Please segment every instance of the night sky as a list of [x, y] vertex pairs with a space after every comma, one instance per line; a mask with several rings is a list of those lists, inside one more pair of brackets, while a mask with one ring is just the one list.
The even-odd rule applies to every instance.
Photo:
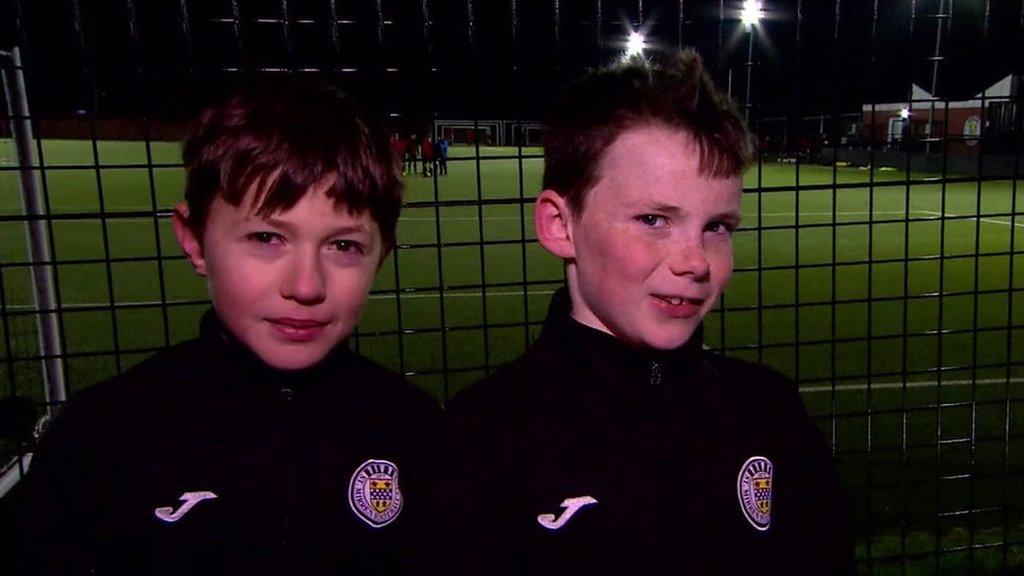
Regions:
[[[738, 20], [740, 2], [701, 1], [511, 0], [0, 0], [0, 50], [22, 45], [33, 114], [62, 114], [82, 111], [102, 117], [141, 116], [175, 120], [188, 116], [213, 88], [245, 71], [319, 70], [330, 74], [348, 91], [374, 110], [424, 122], [432, 117], [538, 119], [550, 91], [585, 67], [600, 65], [620, 56], [628, 30], [641, 29], [648, 35], [649, 54], [696, 46], [721, 86], [727, 86], [731, 69], [733, 94], [743, 101], [749, 37]], [[755, 117], [800, 116], [859, 111], [862, 103], [905, 100], [911, 81], [930, 89], [940, 0], [768, 0], [765, 19], [755, 31], [752, 94]], [[1007, 75], [1024, 70], [1024, 8], [1021, 0], [955, 0], [941, 40], [938, 94], [952, 99], [969, 97]]]

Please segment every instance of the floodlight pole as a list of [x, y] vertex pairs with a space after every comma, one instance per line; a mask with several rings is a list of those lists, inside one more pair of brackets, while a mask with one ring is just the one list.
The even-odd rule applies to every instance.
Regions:
[[49, 412], [57, 402], [66, 400], [65, 377], [61, 357], [61, 351], [52, 268], [53, 264], [40, 264], [52, 260], [45, 223], [45, 210], [33, 147], [34, 137], [30, 120], [26, 89], [19, 48], [15, 46], [9, 54], [12, 65], [10, 76], [5, 68], [2, 73], [9, 78], [4, 84], [12, 135], [16, 145], [20, 176], [19, 183], [24, 212], [26, 216], [26, 230], [34, 289], [37, 325], [40, 337], [39, 342], [44, 383], [44, 390]]
[[939, 66], [942, 59], [940, 55], [941, 41], [943, 26], [944, 21], [947, 17], [945, 10], [946, 0], [940, 0], [938, 10], [936, 17], [937, 27], [934, 54], [931, 59], [933, 64], [931, 90], [931, 102], [929, 103], [928, 124], [928, 137], [926, 140], [926, 155], [930, 154], [931, 142], [935, 132], [933, 120], [935, 111], [935, 100], [937, 93], [937, 85]]
[[749, 122], [751, 99], [751, 90], [753, 59], [754, 33], [754, 25], [748, 25], [748, 59], [746, 65], [746, 88], [744, 112], [744, 121]]
[[744, 120], [749, 123], [750, 116], [752, 85], [752, 69], [754, 65], [753, 56], [755, 28], [762, 16], [762, 3], [758, 0], [744, 0], [741, 12], [741, 20], [747, 31], [748, 35], [748, 57], [746, 65], [746, 80], [744, 114]]

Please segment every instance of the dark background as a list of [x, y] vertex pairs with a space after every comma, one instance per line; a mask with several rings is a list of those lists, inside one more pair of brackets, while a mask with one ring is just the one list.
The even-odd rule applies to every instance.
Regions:
[[[721, 86], [728, 86], [731, 70], [733, 93], [744, 100], [748, 37], [738, 19], [740, 1], [484, 0], [248, 0], [0, 0], [0, 49], [21, 45], [34, 115], [81, 113], [105, 117], [127, 116], [174, 120], [187, 117], [212, 88], [243, 71], [326, 71], [356, 97], [380, 112], [418, 122], [432, 117], [538, 119], [548, 95], [565, 78], [618, 57], [629, 29], [646, 31], [650, 54], [696, 46]], [[805, 116], [859, 111], [862, 103], [905, 101], [913, 81], [930, 91], [940, 1], [948, 12], [950, 0], [843, 1], [776, 0], [766, 3], [766, 17], [755, 32], [753, 88], [754, 117]], [[1024, 15], [1020, 1], [954, 0], [942, 42], [937, 95], [950, 99], [969, 98], [1008, 74], [1022, 72]]]

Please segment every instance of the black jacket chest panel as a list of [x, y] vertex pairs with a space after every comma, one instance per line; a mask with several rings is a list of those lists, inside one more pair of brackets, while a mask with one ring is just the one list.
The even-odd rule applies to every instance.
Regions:
[[[436, 452], [438, 413], [433, 401], [380, 368], [343, 350], [315, 374], [283, 375], [225, 351], [221, 344], [202, 339], [165, 351], [122, 377], [75, 400], [49, 436], [45, 453], [29, 478], [33, 503], [65, 493], [81, 510], [54, 510], [55, 517], [39, 517], [35, 530], [47, 533], [57, 521], [66, 522], [70, 547], [85, 546], [80, 566], [98, 573], [205, 573], [218, 570], [255, 573], [328, 573], [371, 565], [387, 574], [408, 566], [395, 550], [415, 550], [427, 524], [430, 470]], [[395, 486], [404, 498], [401, 511], [390, 524], [374, 528], [356, 514], [350, 502], [350, 482], [361, 464], [371, 459], [386, 460], [398, 466]], [[64, 478], [77, 475], [81, 482], [69, 487]]]
[[[507, 427], [509, 433], [502, 436], [509, 455], [508, 481], [496, 489], [522, 490], [522, 494], [510, 494], [505, 511], [518, 527], [508, 532], [528, 535], [522, 549], [544, 551], [538, 555], [549, 560], [565, 552], [589, 548], [598, 564], [658, 550], [660, 555], [686, 541], [708, 547], [716, 542], [746, 540], [751, 547], [771, 536], [753, 529], [741, 514], [737, 494], [737, 477], [745, 461], [759, 455], [787, 468], [771, 440], [779, 437], [768, 425], [759, 430], [735, 425], [748, 417], [735, 407], [715, 406], [715, 420], [696, 416], [708, 413], [708, 406], [683, 402], [653, 401], [627, 402], [598, 397], [579, 399], [566, 405], [536, 405], [525, 420]], [[567, 498], [591, 497], [597, 502], [580, 508], [557, 530], [548, 529], [536, 519], [541, 513], [559, 516], [567, 510], [562, 505]], [[605, 542], [602, 547], [593, 547], [592, 542]]]
[[[472, 466], [460, 495], [477, 501], [458, 505], [456, 537], [468, 543], [457, 547], [460, 561], [481, 573], [539, 574], [672, 572], [713, 574], [754, 573], [811, 573], [835, 558], [831, 548], [815, 559], [815, 552], [800, 552], [801, 540], [827, 539], [831, 521], [808, 510], [831, 506], [842, 531], [835, 539], [845, 543], [848, 514], [818, 434], [807, 417], [794, 388], [781, 377], [755, 365], [720, 358], [700, 350], [699, 342], [665, 355], [625, 349], [610, 337], [556, 318], [555, 304], [537, 344], [513, 365], [455, 399], [450, 409], [449, 444], [456, 471]], [[768, 528], [760, 530], [745, 512], [738, 479], [747, 462], [771, 463], [770, 478], [760, 478], [761, 488], [771, 487]]]

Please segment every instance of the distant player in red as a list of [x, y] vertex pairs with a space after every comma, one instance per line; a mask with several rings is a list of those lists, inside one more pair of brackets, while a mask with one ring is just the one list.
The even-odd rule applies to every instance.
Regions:
[[402, 159], [403, 165], [402, 167], [403, 171], [403, 176], [406, 172], [406, 168], [404, 164], [404, 158], [406, 143], [399, 135], [396, 131], [391, 137], [389, 144], [393, 158], [398, 159]]
[[432, 173], [432, 167], [434, 159], [434, 145], [429, 135], [425, 135], [420, 144], [420, 151], [422, 171], [422, 177], [430, 177]]

